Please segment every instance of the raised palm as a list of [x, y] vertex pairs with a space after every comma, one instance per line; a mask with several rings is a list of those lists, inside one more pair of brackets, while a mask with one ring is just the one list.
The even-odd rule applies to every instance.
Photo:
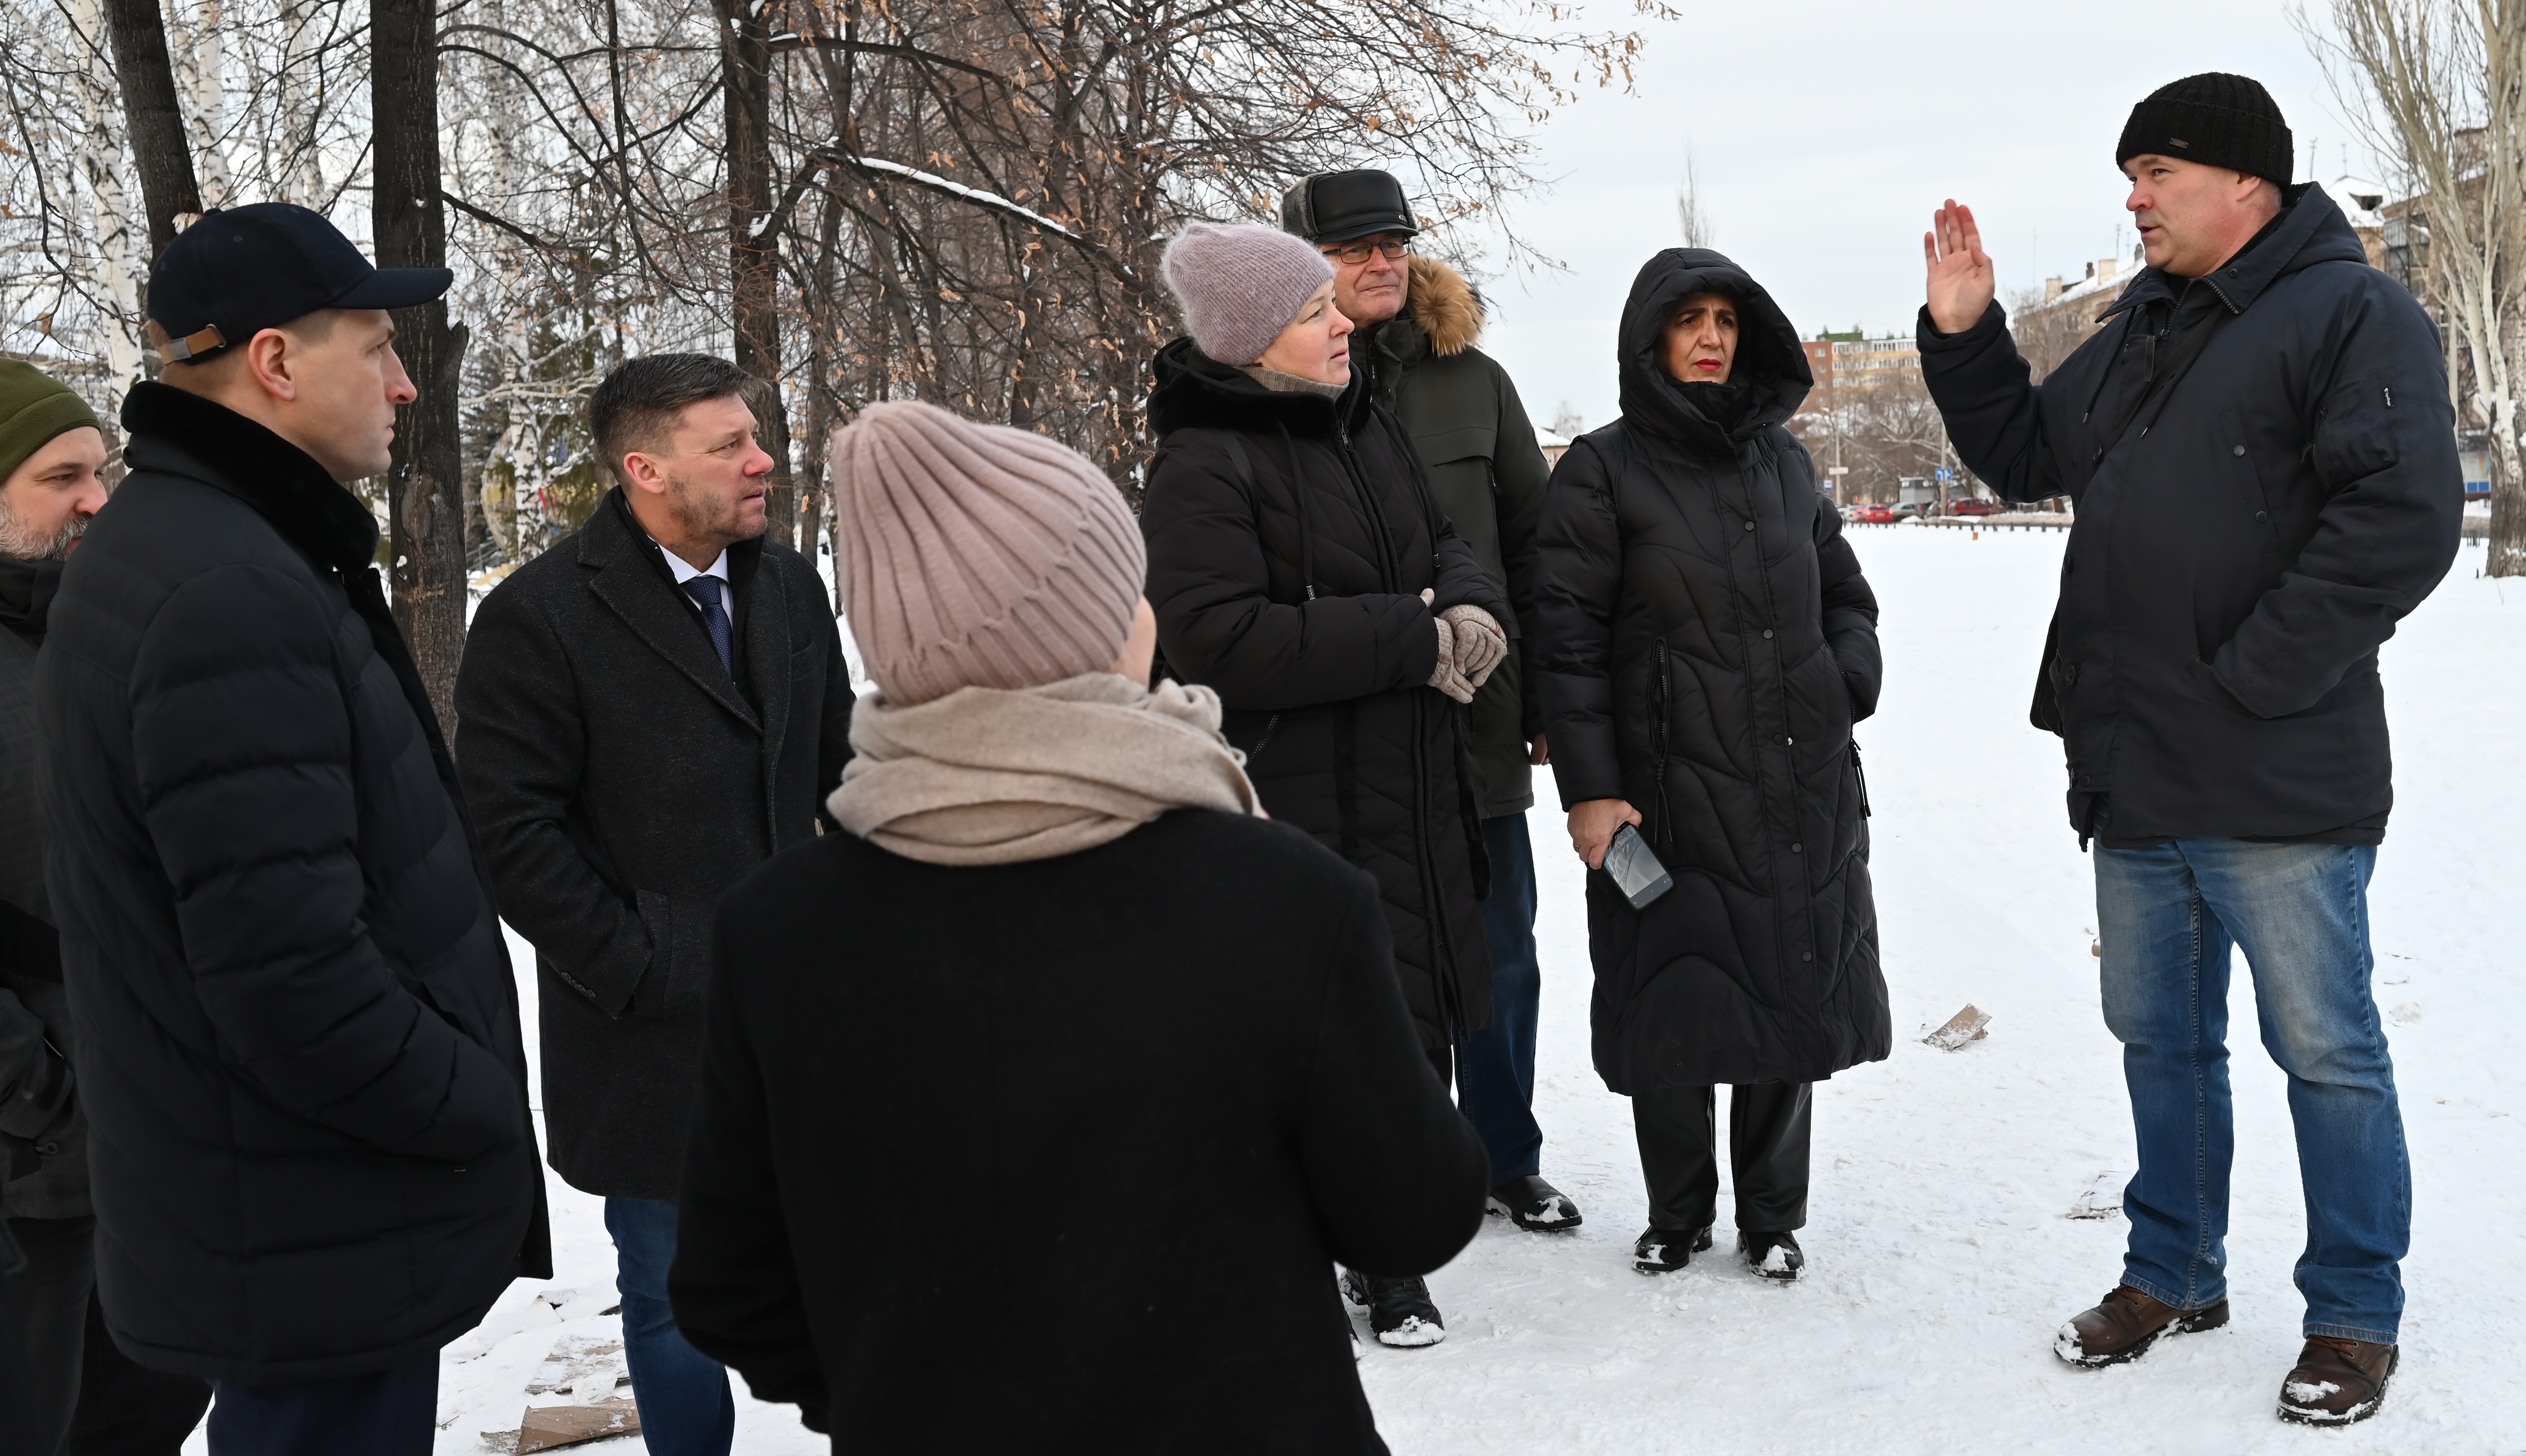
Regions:
[[1935, 213], [1933, 229], [1924, 235], [1927, 304], [1932, 323], [1942, 333], [1960, 333], [1980, 320], [1994, 299], [1996, 283], [1992, 261], [1982, 248], [1979, 230], [1970, 209], [1950, 199]]

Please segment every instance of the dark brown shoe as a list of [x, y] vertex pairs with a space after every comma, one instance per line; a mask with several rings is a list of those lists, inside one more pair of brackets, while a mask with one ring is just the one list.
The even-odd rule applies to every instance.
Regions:
[[2300, 1424], [2338, 1426], [2365, 1420], [2381, 1407], [2388, 1384], [2399, 1364], [2399, 1346], [2327, 1336], [2308, 1336], [2297, 1364], [2284, 1381], [2277, 1411], [2283, 1420]]
[[2182, 1310], [2128, 1286], [2118, 1285], [2096, 1306], [2074, 1317], [2056, 1335], [2054, 1351], [2065, 1362], [2085, 1368], [2099, 1368], [2136, 1360], [2165, 1332], [2188, 1333], [2219, 1328], [2229, 1321], [2229, 1304], [2225, 1299], [2198, 1309]]

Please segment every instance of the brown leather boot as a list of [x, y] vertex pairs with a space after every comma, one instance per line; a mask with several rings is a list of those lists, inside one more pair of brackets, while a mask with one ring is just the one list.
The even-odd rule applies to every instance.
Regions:
[[2346, 1425], [2365, 1420], [2381, 1407], [2388, 1383], [2399, 1365], [2399, 1346], [2327, 1336], [2308, 1336], [2297, 1364], [2284, 1381], [2277, 1412], [2284, 1421], [2313, 1425]]
[[2188, 1333], [2219, 1328], [2229, 1321], [2229, 1304], [2225, 1299], [2198, 1309], [2182, 1310], [2128, 1286], [2119, 1284], [2093, 1308], [2076, 1316], [2057, 1332], [2053, 1350], [2063, 1361], [2085, 1368], [2098, 1368], [2129, 1362], [2143, 1355], [2164, 1332]]

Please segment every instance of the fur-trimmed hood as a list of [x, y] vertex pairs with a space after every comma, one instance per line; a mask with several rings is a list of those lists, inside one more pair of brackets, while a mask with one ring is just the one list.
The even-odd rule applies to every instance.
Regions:
[[1477, 342], [1486, 323], [1486, 308], [1477, 290], [1458, 271], [1434, 258], [1414, 254], [1409, 260], [1408, 307], [1411, 315], [1428, 336], [1431, 353], [1441, 358], [1457, 355]]

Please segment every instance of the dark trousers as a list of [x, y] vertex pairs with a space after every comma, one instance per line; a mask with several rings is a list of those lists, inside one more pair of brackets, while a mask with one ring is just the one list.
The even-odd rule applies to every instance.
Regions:
[[434, 1442], [439, 1361], [436, 1352], [382, 1371], [327, 1380], [272, 1383], [213, 1382], [216, 1398], [207, 1428], [210, 1456], [430, 1456]]
[[20, 1273], [0, 1280], [0, 1450], [32, 1456], [174, 1456], [199, 1422], [211, 1396], [209, 1384], [191, 1377], [160, 1373], [137, 1365], [115, 1346], [105, 1329], [93, 1282], [93, 1217], [11, 1220], [7, 1228], [27, 1261]]
[[1487, 1028], [1466, 1037], [1458, 1048], [1457, 1083], [1460, 1107], [1486, 1145], [1491, 1186], [1538, 1174], [1543, 1134], [1532, 1111], [1541, 975], [1534, 929], [1538, 904], [1534, 861], [1525, 814], [1487, 818], [1480, 823], [1490, 869], [1490, 895], [1480, 903], [1491, 961], [1492, 1020]]
[[[1737, 1227], [1747, 1231], [1789, 1231], [1804, 1227], [1809, 1180], [1811, 1084], [1771, 1083], [1731, 1088], [1729, 1133]], [[1714, 1224], [1718, 1184], [1714, 1087], [1687, 1086], [1638, 1092], [1633, 1098], [1636, 1132], [1648, 1193], [1650, 1227], [1666, 1231], [1697, 1231]]]

